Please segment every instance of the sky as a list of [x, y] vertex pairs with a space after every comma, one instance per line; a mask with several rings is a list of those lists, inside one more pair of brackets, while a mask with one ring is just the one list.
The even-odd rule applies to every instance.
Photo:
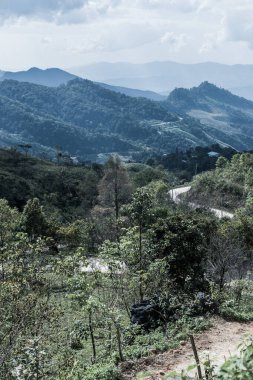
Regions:
[[36, 66], [41, 68], [54, 67], [59, 67], [67, 69], [95, 62], [126, 62], [141, 63], [153, 61], [173, 61], [185, 63], [193, 63], [210, 61], [231, 64], [253, 64], [253, 0], [247, 0], [0, 0], [0, 70], [21, 70]]

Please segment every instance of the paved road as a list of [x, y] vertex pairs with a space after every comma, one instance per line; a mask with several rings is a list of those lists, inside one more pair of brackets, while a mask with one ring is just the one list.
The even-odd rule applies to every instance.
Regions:
[[[169, 190], [169, 194], [173, 201], [177, 204], [179, 204], [181, 201], [180, 195], [181, 195], [188, 192], [191, 188], [191, 186], [184, 186], [186, 187], [182, 187]], [[210, 211], [211, 211], [220, 219], [225, 217], [229, 218], [233, 218], [234, 214], [231, 213], [226, 211], [214, 208], [211, 208]], [[194, 203], [188, 203], [189, 206], [193, 208], [202, 207]]]
[[191, 189], [191, 186], [184, 186], [186, 187], [175, 188], [170, 190], [169, 193], [170, 196], [175, 203], [178, 204], [182, 201], [181, 200], [179, 196], [182, 194], [186, 193], [187, 192]]
[[[94, 272], [98, 271], [104, 273], [110, 273], [112, 261], [110, 264], [107, 260], [103, 260], [95, 257], [91, 257], [85, 265], [81, 265], [80, 270], [82, 272]], [[181, 202], [180, 194], [181, 195], [188, 192], [191, 188], [191, 186], [186, 186], [184, 187], [176, 188], [169, 191], [170, 196], [177, 205]], [[233, 214], [219, 209], [211, 208], [210, 210], [215, 213], [218, 218], [228, 217], [229, 218], [233, 218]], [[127, 269], [125, 263], [117, 261], [115, 261], [115, 265], [114, 269], [115, 273], [120, 274], [124, 273]], [[196, 204], [192, 203], [188, 203], [189, 206], [193, 208], [201, 207]]]

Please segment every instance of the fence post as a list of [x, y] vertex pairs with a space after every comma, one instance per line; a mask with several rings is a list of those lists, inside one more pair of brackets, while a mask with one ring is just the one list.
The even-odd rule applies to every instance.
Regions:
[[193, 335], [190, 335], [191, 346], [192, 346], [193, 351], [197, 367], [198, 377], [199, 380], [203, 379], [201, 369], [200, 363], [198, 355], [197, 350], [194, 339]]

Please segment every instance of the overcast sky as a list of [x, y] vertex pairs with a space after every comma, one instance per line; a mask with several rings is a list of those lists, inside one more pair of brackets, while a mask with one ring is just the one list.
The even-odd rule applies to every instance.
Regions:
[[113, 62], [124, 61], [139, 63], [158, 60], [169, 60], [187, 63], [210, 61], [226, 63], [248, 63], [253, 64], [253, 0], [248, 0], [0, 0], [0, 70], [15, 70], [26, 69], [32, 66], [44, 67], [57, 67], [68, 68], [94, 62], [105, 61]]

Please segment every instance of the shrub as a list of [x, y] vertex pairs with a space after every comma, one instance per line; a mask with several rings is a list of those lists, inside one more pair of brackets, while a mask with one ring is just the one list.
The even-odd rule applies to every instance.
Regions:
[[111, 363], [103, 364], [98, 364], [100, 363], [96, 364], [92, 365], [94, 366], [89, 367], [84, 376], [81, 380], [120, 380], [121, 376], [119, 371], [115, 364]]
[[244, 347], [243, 347], [239, 357], [233, 357], [226, 361], [222, 367], [217, 377], [217, 380], [252, 380], [253, 368], [253, 340], [252, 336]]

